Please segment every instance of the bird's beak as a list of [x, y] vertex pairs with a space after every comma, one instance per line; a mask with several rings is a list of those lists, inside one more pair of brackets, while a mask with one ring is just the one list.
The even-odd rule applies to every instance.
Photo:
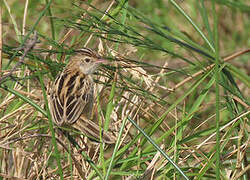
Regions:
[[100, 64], [98, 63], [104, 64], [108, 64], [110, 62], [107, 60], [102, 58], [98, 58], [98, 59], [97, 63]]

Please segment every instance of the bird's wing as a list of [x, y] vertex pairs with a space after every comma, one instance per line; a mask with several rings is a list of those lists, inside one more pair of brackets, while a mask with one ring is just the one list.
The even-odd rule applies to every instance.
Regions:
[[83, 111], [85, 107], [89, 102], [92, 95], [91, 93], [93, 93], [92, 86], [88, 80], [85, 76], [76, 72], [70, 75], [65, 71], [57, 77], [49, 92], [49, 106], [50, 112], [52, 116], [53, 121], [58, 125], [67, 124], [72, 124], [76, 122], [79, 118]]

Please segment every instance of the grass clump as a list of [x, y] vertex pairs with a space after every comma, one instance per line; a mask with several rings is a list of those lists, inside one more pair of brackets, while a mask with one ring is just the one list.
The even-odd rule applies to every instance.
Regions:
[[[249, 90], [250, 82], [248, 68], [249, 51], [248, 31], [249, 23], [247, 18], [250, 7], [244, 1], [219, 1], [207, 2], [202, 0], [193, 2], [163, 1], [88, 1], [44, 1], [26, 2], [26, 6], [15, 0], [11, 1], [2, 1], [1, 25], [2, 53], [1, 63], [0, 94], [0, 179], [15, 178], [28, 179], [121, 179], [174, 179], [249, 179], [249, 153]], [[117, 137], [116, 145], [105, 145], [101, 143], [95, 143], [84, 137], [71, 132], [70, 140], [56, 131], [48, 112], [46, 90], [51, 82], [67, 63], [74, 50], [85, 46], [95, 49], [113, 63], [103, 66], [95, 76], [96, 86], [93, 121]], [[35, 33], [39, 40], [27, 52], [28, 43]]]

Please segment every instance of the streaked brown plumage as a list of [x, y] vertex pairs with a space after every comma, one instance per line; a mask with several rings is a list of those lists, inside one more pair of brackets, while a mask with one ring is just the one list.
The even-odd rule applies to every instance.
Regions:
[[[87, 135], [97, 138], [99, 137], [99, 127], [93, 122], [89, 120], [93, 105], [93, 99], [94, 83], [92, 78], [92, 74], [93, 74], [100, 64], [104, 62], [97, 53], [88, 48], [84, 48], [76, 51], [76, 55], [72, 57], [69, 63], [59, 75], [54, 82], [51, 88], [49, 89], [48, 94], [49, 107], [53, 122], [59, 126], [72, 126], [75, 128], [80, 130]], [[109, 143], [113, 143], [112, 136], [103, 134], [103, 138], [104, 142]]]

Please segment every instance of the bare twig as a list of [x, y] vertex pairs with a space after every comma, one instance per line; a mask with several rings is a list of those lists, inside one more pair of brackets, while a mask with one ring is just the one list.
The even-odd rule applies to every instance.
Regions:
[[[197, 72], [189, 77], [185, 79], [176, 85], [175, 86], [172, 90], [173, 91], [175, 90], [187, 82], [191, 80], [195, 77], [198, 76], [206, 71], [210, 70], [211, 69], [216, 65], [214, 64], [212, 64], [204, 68], [204, 70], [201, 70]], [[229, 61], [243, 54], [248, 53], [250, 52], [250, 49], [245, 49], [247, 50], [243, 50], [239, 52], [235, 53], [232, 55], [226, 57], [222, 60], [225, 62]]]
[[16, 63], [14, 67], [11, 69], [9, 73], [4, 76], [0, 78], [0, 85], [3, 81], [3, 80], [12, 75], [12, 74], [24, 61], [24, 59], [28, 52], [32, 50], [34, 48], [35, 44], [39, 42], [38, 39], [37, 33], [35, 30], [33, 37], [30, 38], [25, 41], [27, 42], [25, 42], [23, 47], [15, 49], [18, 50], [23, 50], [24, 53], [23, 54], [20, 59], [18, 63]]
[[235, 180], [239, 179], [239, 178], [250, 170], [250, 164], [242, 170], [238, 175], [237, 173], [237, 176], [232, 179]]

